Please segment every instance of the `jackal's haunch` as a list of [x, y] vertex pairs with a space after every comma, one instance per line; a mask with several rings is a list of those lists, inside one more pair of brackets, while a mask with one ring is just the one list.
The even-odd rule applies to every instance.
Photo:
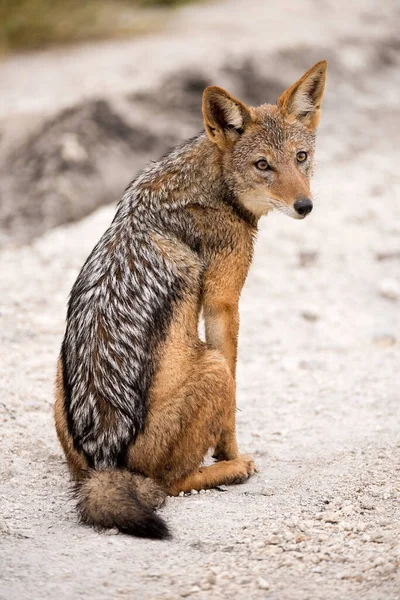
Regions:
[[[325, 83], [326, 63], [321, 61], [281, 95], [276, 105], [247, 106], [217, 86], [205, 89], [203, 100], [205, 132], [190, 140], [164, 158], [144, 169], [125, 191], [113, 221], [82, 268], [70, 295], [66, 330], [58, 365], [55, 409], [56, 429], [75, 482], [79, 514], [84, 522], [101, 527], [116, 527], [129, 534], [160, 538], [168, 536], [167, 526], [154, 512], [168, 494], [246, 481], [254, 472], [253, 459], [238, 452], [235, 430], [235, 375], [239, 319], [238, 312], [239, 297], [251, 263], [258, 219], [274, 208], [300, 220], [312, 210], [310, 190], [315, 135]], [[206, 343], [198, 339], [198, 323], [201, 310], [205, 318]], [[208, 467], [200, 466], [209, 448], [213, 448], [216, 463]]]

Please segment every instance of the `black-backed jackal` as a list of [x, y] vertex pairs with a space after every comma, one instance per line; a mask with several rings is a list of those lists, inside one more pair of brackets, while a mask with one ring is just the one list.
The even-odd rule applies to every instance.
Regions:
[[[246, 481], [254, 472], [253, 459], [238, 452], [235, 429], [235, 375], [239, 321], [238, 300], [251, 263], [258, 219], [275, 208], [293, 217], [302, 219], [313, 209], [310, 191], [315, 135], [325, 83], [326, 63], [322, 60], [280, 96], [276, 105], [247, 106], [217, 86], [205, 89], [203, 100], [205, 132], [185, 143], [164, 158], [144, 169], [125, 191], [113, 221], [85, 263], [72, 290], [69, 302], [66, 331], [59, 359], [55, 408], [56, 429], [74, 481], [81, 520], [94, 526], [115, 527], [129, 534], [162, 538], [168, 535], [167, 527], [154, 511], [168, 494]], [[205, 320], [206, 343], [198, 339], [198, 324], [201, 311]], [[216, 461], [212, 466], [200, 466], [209, 448], [213, 448]]]

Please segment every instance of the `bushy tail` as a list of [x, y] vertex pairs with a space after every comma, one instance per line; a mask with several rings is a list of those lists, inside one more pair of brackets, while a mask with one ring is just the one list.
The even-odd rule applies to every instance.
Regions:
[[125, 470], [110, 470], [91, 470], [87, 472], [87, 477], [75, 485], [75, 496], [77, 500], [77, 507], [81, 521], [86, 524], [103, 528], [118, 528], [121, 532], [132, 535], [157, 539], [164, 539], [170, 537], [170, 533], [164, 521], [154, 513], [155, 509], [164, 504], [166, 493], [153, 480], [137, 475]]

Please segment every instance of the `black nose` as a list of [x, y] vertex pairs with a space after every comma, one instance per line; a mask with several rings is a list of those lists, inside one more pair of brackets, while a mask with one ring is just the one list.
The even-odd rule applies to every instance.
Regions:
[[299, 198], [294, 204], [294, 208], [299, 215], [304, 216], [305, 216], [311, 212], [313, 207], [313, 204], [311, 200], [307, 198]]

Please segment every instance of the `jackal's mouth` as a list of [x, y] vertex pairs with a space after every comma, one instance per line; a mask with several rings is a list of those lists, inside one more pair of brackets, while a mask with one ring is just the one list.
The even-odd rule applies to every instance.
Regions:
[[299, 205], [297, 201], [290, 205], [285, 202], [273, 197], [258, 193], [254, 194], [246, 193], [239, 197], [239, 199], [248, 210], [249, 210], [258, 218], [268, 214], [271, 210], [276, 210], [294, 219], [301, 220], [305, 218], [310, 210], [303, 210], [303, 207]]
[[312, 209], [312, 204], [310, 200], [311, 207], [304, 210], [300, 207], [300, 211], [298, 204], [296, 208], [296, 202], [292, 205], [288, 205], [284, 203], [273, 201], [275, 202], [271, 202], [271, 207], [272, 207], [278, 210], [282, 213], [294, 219], [299, 220], [303, 220], [309, 213]]
[[270, 208], [278, 211], [294, 219], [304, 219], [305, 215], [302, 216], [298, 213], [296, 211], [293, 206], [294, 205], [287, 205], [286, 203], [277, 201], [278, 200], [270, 200]]

